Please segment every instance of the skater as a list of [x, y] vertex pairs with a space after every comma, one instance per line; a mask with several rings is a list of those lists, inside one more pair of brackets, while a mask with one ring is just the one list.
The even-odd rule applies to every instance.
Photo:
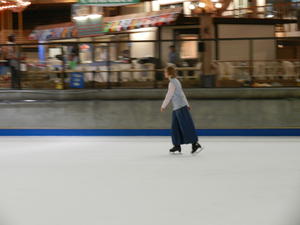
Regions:
[[195, 127], [189, 110], [191, 109], [189, 105], [185, 95], [182, 89], [180, 81], [176, 77], [176, 72], [175, 67], [171, 66], [166, 67], [164, 72], [165, 78], [169, 79], [168, 91], [161, 107], [161, 112], [165, 111], [166, 108], [172, 99], [173, 110], [172, 117], [172, 142], [174, 147], [170, 149], [170, 153], [181, 152], [181, 146], [179, 145], [186, 144], [192, 144], [192, 149], [191, 153], [193, 154], [202, 150], [202, 146], [198, 142], [198, 137], [196, 133]]

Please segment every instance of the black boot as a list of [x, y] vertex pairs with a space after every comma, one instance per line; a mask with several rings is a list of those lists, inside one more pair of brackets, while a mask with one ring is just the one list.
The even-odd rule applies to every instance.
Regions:
[[196, 153], [198, 149], [201, 149], [197, 152], [199, 152], [203, 150], [203, 147], [197, 142], [192, 144], [192, 149], [191, 154], [192, 154]]
[[181, 149], [180, 145], [177, 145], [175, 146], [169, 150], [171, 152], [169, 153], [174, 153], [178, 151], [180, 153], [181, 153]]

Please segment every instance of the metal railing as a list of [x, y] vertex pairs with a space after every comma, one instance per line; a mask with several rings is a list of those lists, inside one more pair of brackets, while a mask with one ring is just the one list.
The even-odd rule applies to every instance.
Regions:
[[[168, 83], [163, 76], [163, 68], [166, 64], [167, 55], [165, 52], [170, 44], [176, 44], [180, 45], [185, 42], [194, 41], [197, 47], [197, 42], [210, 42], [215, 48], [211, 65], [211, 74], [203, 74], [202, 65], [203, 52], [197, 52], [197, 58], [182, 60], [184, 63], [177, 67], [178, 73], [178, 77], [186, 88], [193, 87], [279, 87], [281, 86], [296, 87], [300, 86], [300, 59], [277, 59], [276, 53], [278, 50], [276, 46], [278, 41], [295, 41], [295, 38], [285, 38], [263, 37], [261, 38], [230, 38], [210, 39], [188, 40], [145, 40], [133, 41], [69, 42], [41, 43], [40, 45], [49, 48], [54, 47], [60, 49], [63, 57], [52, 62], [48, 60], [38, 60], [38, 52], [28, 52], [28, 49], [38, 49], [38, 45], [26, 44], [27, 43], [14, 45], [18, 51], [19, 62], [18, 77], [21, 84], [19, 88], [26, 89], [58, 89], [81, 88], [154, 88], [165, 87]], [[85, 44], [89, 44], [93, 50], [98, 45], [104, 45], [107, 50], [119, 43], [131, 43], [131, 49], [137, 43], [142, 43], [153, 44], [153, 48], [158, 49], [155, 53], [158, 60], [166, 62], [159, 65], [152, 63], [145, 63], [141, 64], [137, 63], [139, 59], [133, 59], [128, 63], [119, 62], [118, 58], [114, 59], [111, 54], [106, 54], [106, 59], [96, 63], [80, 63], [75, 67], [71, 68], [68, 58], [68, 53], [64, 50], [75, 45]], [[12, 74], [6, 60], [0, 61], [0, 88], [8, 89], [12, 88]], [[265, 51], [264, 46], [271, 46], [269, 51]], [[8, 45], [0, 45], [1, 48]], [[95, 57], [95, 53], [90, 54]]]
[[255, 18], [267, 18], [288, 19], [297, 19], [299, 15], [300, 5], [300, 1], [296, 2], [291, 2], [266, 4], [262, 6], [254, 6], [243, 8], [228, 9], [223, 12], [222, 15], [223, 16], [246, 17]]
[[[41, 88], [59, 89], [78, 88], [155, 88], [164, 87], [168, 84], [161, 76], [158, 80], [155, 73], [162, 73], [163, 69], [149, 69], [145, 70], [139, 69], [117, 70], [100, 70], [79, 70], [51, 71], [47, 70], [43, 71], [31, 71], [22, 77], [22, 88], [37, 88], [38, 86]], [[185, 72], [184, 75], [177, 77], [181, 80], [195, 87], [198, 87], [199, 76], [187, 76]], [[187, 72], [191, 71], [193, 72], [201, 70], [197, 68], [178, 68], [177, 71]], [[147, 72], [146, 76], [140, 75]]]

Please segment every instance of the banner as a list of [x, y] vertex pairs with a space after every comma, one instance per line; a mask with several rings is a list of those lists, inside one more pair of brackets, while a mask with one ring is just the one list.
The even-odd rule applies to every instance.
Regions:
[[116, 6], [121, 5], [134, 4], [139, 3], [139, 0], [78, 0], [78, 4], [90, 5], [94, 5], [105, 6]]
[[29, 39], [32, 40], [47, 41], [51, 40], [66, 39], [77, 37], [78, 33], [77, 28], [73, 25], [66, 26], [53, 28], [43, 29], [36, 29], [29, 35]]

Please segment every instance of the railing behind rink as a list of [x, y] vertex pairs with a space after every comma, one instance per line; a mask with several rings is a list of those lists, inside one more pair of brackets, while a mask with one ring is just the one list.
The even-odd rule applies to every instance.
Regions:
[[[88, 70], [63, 70], [53, 71], [49, 70], [39, 71], [27, 71], [27, 73], [22, 76], [22, 89], [35, 88], [58, 89], [79, 88], [151, 88], [164, 87], [167, 85], [167, 81], [163, 79], [163, 69], [138, 69], [110, 70], [104, 69]], [[193, 83], [195, 87], [199, 86], [199, 77], [200, 68], [177, 68], [178, 72], [182, 72], [178, 78], [184, 83], [189, 81], [189, 86]], [[159, 78], [157, 77], [157, 73], [161, 74]], [[193, 72], [193, 75], [188, 74], [188, 72]]]
[[254, 60], [250, 63], [245, 60], [220, 61], [215, 61], [215, 68], [219, 83], [229, 81], [233, 82], [237, 81], [244, 82], [251, 82], [253, 87], [270, 87], [272, 83], [274, 87], [275, 86], [297, 86], [300, 80], [300, 61], [293, 59], [286, 59], [284, 60]]
[[[256, 60], [262, 56], [255, 51], [265, 45], [265, 41], [271, 40], [268, 45], [276, 45], [276, 40], [284, 40], [289, 39], [296, 40], [293, 38], [224, 38], [214, 39], [184, 40], [184, 41], [203, 42], [208, 41], [212, 42], [215, 46], [219, 46], [218, 51], [215, 51], [215, 58], [218, 58], [212, 64], [212, 76], [203, 75], [201, 54], [197, 61], [197, 65], [194, 66], [178, 67], [178, 77], [182, 80], [185, 87], [251, 87], [270, 86], [274, 87], [283, 86], [300, 86], [299, 60]], [[145, 64], [139, 67], [130, 65], [126, 67], [106, 61], [102, 63], [102, 66], [86, 67], [79, 65], [76, 69], [70, 70], [64, 61], [60, 60], [58, 64], [53, 67], [47, 62], [32, 61], [28, 59], [25, 61], [21, 61], [20, 66], [22, 89], [55, 89], [80, 88], [146, 88], [165, 87], [167, 84], [167, 80], [163, 80], [163, 69], [155, 69], [154, 64]], [[0, 88], [11, 88], [11, 79], [9, 75], [0, 75]], [[152, 42], [156, 45], [162, 44], [168, 47], [171, 40], [140, 40], [138, 41], [123, 41], [123, 43], [132, 42]], [[56, 45], [60, 46], [67, 45], [82, 44], [87, 42], [63, 42], [59, 43], [41, 43], [41, 45]], [[110, 45], [119, 41], [109, 42], [89, 42], [91, 45], [100, 43]], [[172, 40], [173, 42], [184, 42], [181, 40]], [[272, 48], [274, 58], [276, 48]], [[17, 46], [24, 46], [27, 44], [18, 44]], [[228, 60], [218, 60], [221, 59], [228, 58]], [[246, 59], [244, 60], [233, 60], [235, 59]], [[6, 63], [5, 59], [2, 63]]]
[[225, 10], [223, 13], [223, 16], [247, 17], [257, 18], [268, 18], [293, 19], [297, 19], [300, 6], [300, 1], [297, 1], [293, 2], [284, 2], [278, 3], [266, 4], [262, 6], [252, 6], [245, 8], [237, 8]]
[[[37, 71], [27, 71], [28, 75], [23, 77], [23, 88], [32, 88], [27, 84], [31, 82], [36, 88], [40, 83], [40, 87], [48, 88], [67, 89], [73, 86], [71, 83], [76, 81], [76, 74], [82, 77], [85, 88], [150, 88], [165, 87], [167, 84], [166, 80], [163, 80], [163, 69], [125, 69], [121, 70], [113, 69], [111, 70], [97, 68], [93, 70], [81, 69], [83, 70]], [[300, 79], [300, 62], [297, 60], [253, 60], [252, 64], [248, 60], [214, 61], [214, 70], [216, 87], [240, 87], [253, 85], [253, 87], [270, 87], [272, 83], [275, 86], [297, 86], [297, 83]], [[199, 87], [201, 78], [201, 68], [193, 67], [187, 67], [183, 68], [177, 68], [178, 78], [189, 87]], [[44, 85], [41, 83], [44, 78]], [[161, 77], [156, 77], [158, 73]]]

